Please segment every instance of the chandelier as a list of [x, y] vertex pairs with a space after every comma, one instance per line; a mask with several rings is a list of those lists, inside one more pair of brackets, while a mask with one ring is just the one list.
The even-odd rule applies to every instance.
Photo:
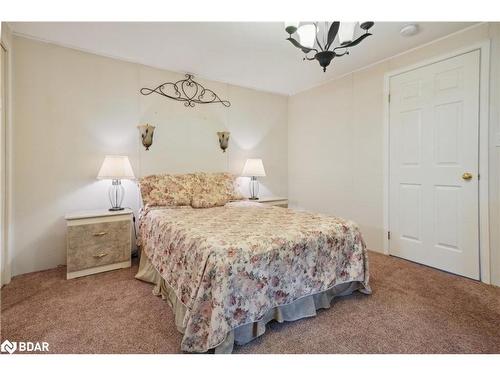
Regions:
[[[285, 22], [285, 30], [289, 35], [288, 40], [305, 54], [304, 60], [317, 60], [325, 73], [333, 58], [349, 54], [349, 48], [357, 45], [366, 38], [371, 35], [368, 31], [374, 24], [374, 22], [364, 22], [360, 23], [359, 28], [365, 32], [355, 39], [355, 33], [358, 22], [336, 22], [313, 22], [309, 23], [289, 22]], [[335, 48], [334, 44], [337, 34], [339, 43]], [[297, 34], [296, 38], [291, 37], [293, 34]], [[312, 56], [311, 52], [315, 53]]]

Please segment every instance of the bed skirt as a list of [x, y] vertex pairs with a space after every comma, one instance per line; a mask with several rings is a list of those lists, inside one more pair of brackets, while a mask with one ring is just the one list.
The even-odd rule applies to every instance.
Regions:
[[[303, 297], [290, 304], [278, 306], [271, 309], [258, 321], [250, 323], [237, 327], [228, 334], [225, 340], [214, 348], [212, 348], [215, 353], [226, 354], [232, 353], [234, 344], [243, 345], [264, 334], [266, 330], [266, 324], [274, 320], [281, 323], [285, 321], [293, 321], [308, 317], [316, 316], [316, 311], [320, 309], [326, 309], [330, 307], [331, 302], [335, 297], [346, 296], [358, 290], [369, 295], [370, 291], [366, 290], [361, 282], [356, 281], [346, 283], [337, 285], [323, 292]], [[187, 308], [177, 297], [173, 290], [160, 275], [145, 255], [141, 254], [139, 268], [138, 272], [135, 277], [140, 280], [154, 284], [153, 294], [159, 296], [169, 304], [175, 316], [175, 322], [177, 329], [180, 333], [184, 333], [186, 325], [185, 320], [187, 313]]]

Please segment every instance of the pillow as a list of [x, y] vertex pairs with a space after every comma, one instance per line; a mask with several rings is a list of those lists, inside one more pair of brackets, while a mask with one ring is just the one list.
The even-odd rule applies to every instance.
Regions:
[[230, 201], [244, 199], [237, 191], [236, 186], [236, 177], [229, 173], [195, 173], [195, 179], [196, 181], [193, 188], [193, 194], [191, 202], [191, 206], [195, 208], [206, 208], [226, 205]]
[[149, 206], [187, 206], [191, 203], [194, 179], [194, 175], [192, 174], [171, 175], [167, 174], [159, 174], [157, 175], [152, 175], [141, 178], [139, 182], [143, 204]]

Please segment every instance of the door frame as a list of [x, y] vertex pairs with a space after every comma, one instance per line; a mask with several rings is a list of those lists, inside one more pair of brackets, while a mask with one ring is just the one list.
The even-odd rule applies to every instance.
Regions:
[[0, 64], [0, 92], [1, 107], [0, 116], [0, 177], [0, 194], [3, 194], [0, 198], [0, 287], [10, 281], [10, 262], [7, 244], [7, 234], [8, 230], [7, 221], [7, 210], [6, 208], [8, 203], [7, 188], [7, 138], [8, 134], [7, 129], [7, 118], [8, 114], [7, 109], [8, 103], [7, 98], [8, 84], [7, 86], [8, 62], [8, 50], [0, 39], [0, 48], [3, 52], [4, 59]]
[[383, 150], [383, 177], [384, 181], [383, 192], [383, 221], [384, 235], [383, 250], [384, 254], [390, 255], [390, 243], [387, 235], [390, 229], [390, 212], [389, 208], [390, 202], [389, 190], [390, 178], [390, 140], [389, 136], [390, 108], [390, 79], [394, 76], [477, 50], [480, 50], [479, 115], [479, 170], [480, 178], [478, 182], [479, 188], [479, 254], [480, 280], [485, 283], [490, 284], [490, 251], [489, 228], [489, 191], [488, 187], [489, 173], [489, 168], [488, 164], [489, 158], [489, 97], [490, 39], [465, 47], [455, 51], [424, 60], [415, 64], [385, 73], [384, 78]]

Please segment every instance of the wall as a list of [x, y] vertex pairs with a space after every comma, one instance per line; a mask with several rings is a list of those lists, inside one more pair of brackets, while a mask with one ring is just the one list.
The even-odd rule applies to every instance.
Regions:
[[292, 206], [329, 213], [352, 219], [360, 225], [368, 247], [376, 251], [382, 251], [385, 234], [383, 228], [383, 141], [384, 75], [388, 72], [483, 41], [491, 39], [490, 92], [490, 173], [489, 177], [490, 207], [491, 276], [493, 283], [500, 285], [499, 194], [500, 139], [499, 114], [500, 83], [499, 79], [500, 59], [500, 23], [484, 24], [374, 65], [323, 85], [295, 95], [289, 99], [288, 125], [289, 179], [289, 199]]
[[[263, 194], [287, 196], [287, 97], [199, 79], [201, 83], [232, 103], [229, 109], [219, 104], [201, 105], [187, 109], [182, 104], [155, 95], [141, 96], [138, 91], [143, 87], [154, 87], [160, 83], [182, 79], [184, 75], [116, 60], [14, 36], [13, 102], [14, 124], [13, 144], [15, 152], [13, 156], [13, 218], [12, 261], [13, 275], [49, 268], [65, 263], [65, 214], [75, 210], [108, 207], [107, 192], [109, 181], [96, 181], [96, 175], [105, 154], [127, 154], [137, 176], [158, 172], [182, 173], [198, 170], [227, 170], [239, 174], [246, 157], [262, 157], [269, 177], [262, 178]], [[156, 127], [154, 145], [146, 152], [140, 143], [137, 125], [148, 122]], [[124, 204], [137, 211], [140, 205], [138, 190], [134, 183], [125, 180], [126, 196]], [[226, 155], [219, 149], [216, 132], [228, 129], [231, 133], [230, 145]]]

